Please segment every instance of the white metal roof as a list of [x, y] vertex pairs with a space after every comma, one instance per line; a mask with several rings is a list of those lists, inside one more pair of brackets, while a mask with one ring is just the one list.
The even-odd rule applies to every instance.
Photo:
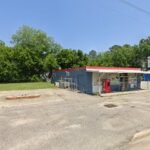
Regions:
[[86, 69], [87, 72], [92, 72], [105, 73], [130, 73], [143, 74], [150, 74], [150, 72], [143, 71], [139, 70], [115, 70], [111, 69], [107, 70], [108, 69]]

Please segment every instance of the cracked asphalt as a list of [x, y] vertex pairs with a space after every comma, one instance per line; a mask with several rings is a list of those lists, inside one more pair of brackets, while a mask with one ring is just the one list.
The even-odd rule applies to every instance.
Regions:
[[[150, 127], [150, 92], [148, 91], [131, 94], [115, 96], [103, 97], [89, 95], [60, 89], [47, 89], [43, 90], [35, 90], [0, 92], [0, 150], [126, 150], [134, 134]], [[21, 100], [13, 100], [9, 101], [4, 98], [9, 95], [36, 94], [41, 94], [41, 98]], [[118, 106], [109, 108], [104, 105], [111, 104]]]

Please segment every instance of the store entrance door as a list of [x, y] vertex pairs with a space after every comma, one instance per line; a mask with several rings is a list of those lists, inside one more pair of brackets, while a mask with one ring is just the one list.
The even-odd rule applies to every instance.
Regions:
[[106, 79], [104, 80], [103, 81], [103, 92], [106, 93], [110, 93], [111, 92], [110, 79]]

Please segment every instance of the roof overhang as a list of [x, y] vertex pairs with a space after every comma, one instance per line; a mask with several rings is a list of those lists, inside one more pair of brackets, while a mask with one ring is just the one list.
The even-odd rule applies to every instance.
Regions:
[[144, 74], [149, 74], [150, 76], [150, 71], [144, 71]]
[[142, 74], [146, 74], [146, 72], [139, 70], [115, 70], [111, 69], [113, 70], [109, 69], [111, 70], [105, 69], [86, 69], [87, 72], [91, 72], [104, 73], [119, 73], [117, 74], [122, 73], [129, 73]]
[[141, 68], [135, 68], [119, 67], [109, 67], [93, 66], [83, 66], [83, 67], [67, 68], [68, 69], [57, 70], [54, 72], [67, 72], [74, 71], [87, 70], [85, 71], [90, 72], [105, 73], [119, 73], [117, 74], [122, 73], [128, 73], [143, 74], [150, 74], [150, 71], [142, 71]]

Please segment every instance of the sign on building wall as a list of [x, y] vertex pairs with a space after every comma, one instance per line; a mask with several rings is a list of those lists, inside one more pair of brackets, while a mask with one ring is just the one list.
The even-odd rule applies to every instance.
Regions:
[[150, 68], [150, 55], [148, 58], [148, 68]]

